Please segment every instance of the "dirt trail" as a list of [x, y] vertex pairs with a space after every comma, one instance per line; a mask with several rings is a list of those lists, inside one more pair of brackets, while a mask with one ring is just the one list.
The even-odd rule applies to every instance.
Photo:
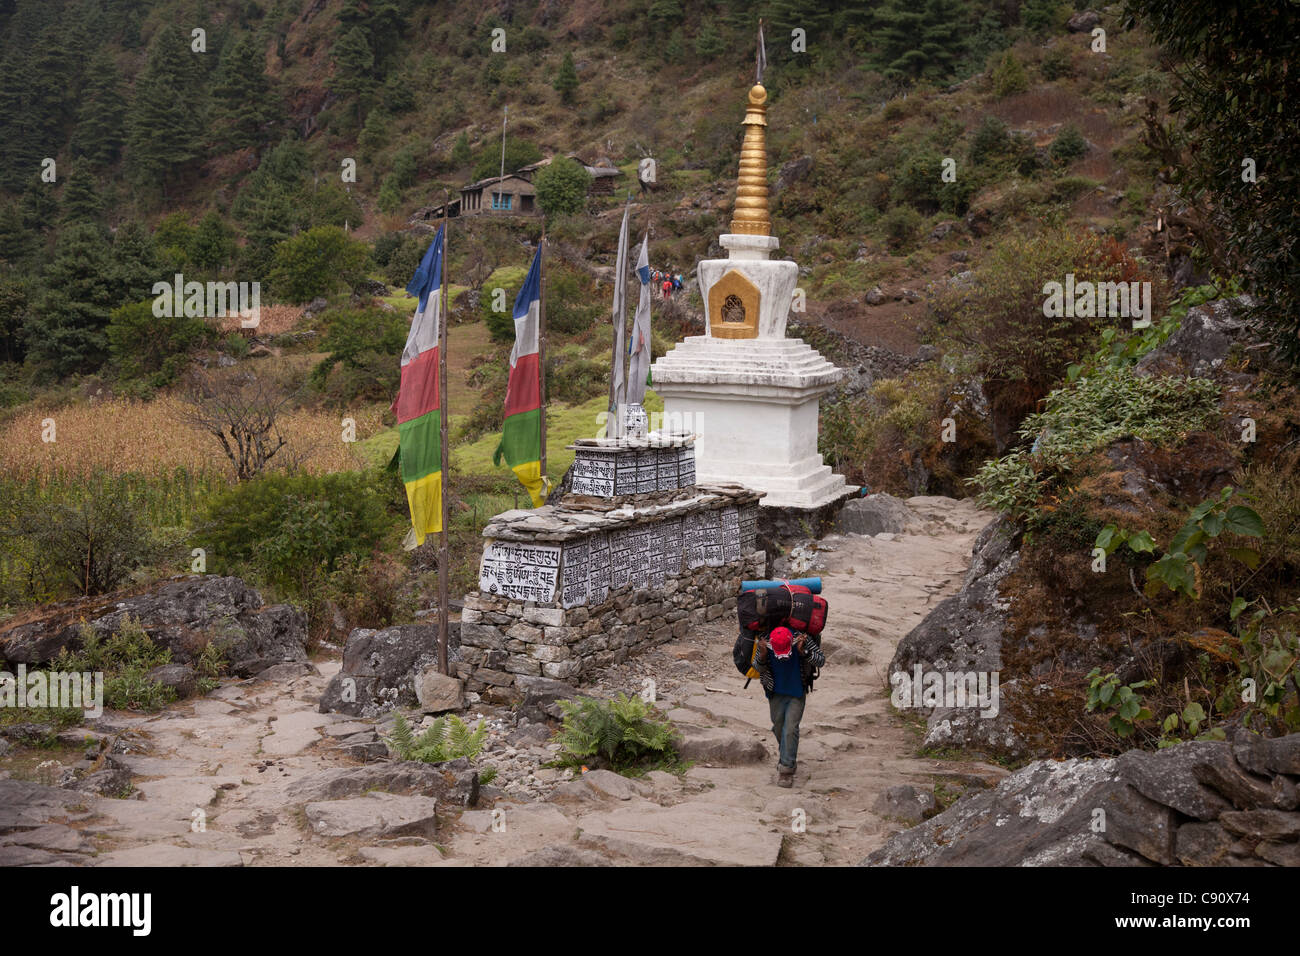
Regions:
[[[222, 687], [208, 697], [151, 717], [111, 714], [112, 724], [148, 739], [149, 751], [125, 755], [139, 799], [113, 799], [76, 794], [74, 805], [31, 810], [35, 816], [82, 831], [78, 848], [0, 846], [30, 862], [69, 862], [99, 865], [474, 865], [511, 863], [625, 863], [856, 864], [901, 825], [871, 810], [880, 793], [901, 783], [929, 792], [938, 778], [995, 780], [1003, 772], [987, 765], [920, 758], [915, 753], [918, 737], [888, 706], [885, 671], [899, 639], [960, 584], [976, 534], [990, 516], [970, 504], [942, 498], [910, 499], [925, 526], [899, 536], [831, 536], [818, 543], [817, 562], [831, 610], [825, 641], [829, 659], [804, 714], [795, 786], [788, 790], [775, 786], [775, 748], [758, 682], [745, 689], [729, 658], [734, 629], [724, 620], [696, 629], [687, 640], [639, 654], [602, 675], [586, 692], [641, 691], [645, 677], [655, 680], [659, 707], [670, 715], [700, 757], [682, 777], [657, 772], [633, 781], [600, 770], [566, 783], [555, 771], [537, 770], [528, 788], [497, 796], [495, 810], [438, 806], [436, 835], [393, 827], [387, 835], [324, 836], [288, 791], [290, 785], [332, 767], [366, 766], [344, 755], [332, 742], [370, 725], [316, 712], [316, 700], [338, 662], [322, 663], [320, 673]], [[496, 733], [486, 759], [508, 766], [515, 760], [539, 762], [551, 755], [541, 740], [508, 742]], [[50, 829], [45, 840], [68, 839]], [[767, 756], [754, 761], [759, 744]]]

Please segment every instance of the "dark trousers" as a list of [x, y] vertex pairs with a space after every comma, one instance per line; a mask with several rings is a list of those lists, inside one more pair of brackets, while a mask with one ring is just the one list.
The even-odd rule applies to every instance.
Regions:
[[805, 698], [778, 694], [774, 694], [769, 697], [770, 714], [772, 721], [772, 729], [777, 740], [779, 751], [779, 766], [791, 770], [796, 767], [799, 736], [799, 725], [804, 710]]

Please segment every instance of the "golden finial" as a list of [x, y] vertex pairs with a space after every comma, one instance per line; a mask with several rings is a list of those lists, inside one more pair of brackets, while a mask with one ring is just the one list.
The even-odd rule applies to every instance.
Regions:
[[766, 120], [765, 115], [767, 94], [764, 86], [757, 84], [749, 90], [747, 111], [742, 124], [746, 129], [741, 149], [736, 197], [730, 231], [735, 234], [770, 235], [765, 137]]

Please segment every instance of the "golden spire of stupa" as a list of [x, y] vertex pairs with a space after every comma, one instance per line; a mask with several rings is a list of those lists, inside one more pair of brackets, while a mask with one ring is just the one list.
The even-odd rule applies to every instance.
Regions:
[[768, 204], [767, 165], [765, 139], [767, 92], [761, 84], [755, 84], [749, 92], [746, 115], [742, 124], [746, 129], [741, 149], [736, 197], [731, 224], [731, 233], [770, 236], [770, 218]]

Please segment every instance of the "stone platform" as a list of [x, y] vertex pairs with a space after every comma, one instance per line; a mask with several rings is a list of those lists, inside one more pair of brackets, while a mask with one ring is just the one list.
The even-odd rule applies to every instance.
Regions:
[[689, 414], [698, 435], [695, 446], [697, 481], [704, 482], [740, 481], [765, 493], [763, 507], [816, 509], [840, 499], [852, 490], [843, 477], [834, 473], [817, 451], [819, 398], [837, 384], [843, 372], [802, 340], [783, 338], [724, 339], [705, 335], [688, 337], [654, 364], [654, 388], [665, 400], [665, 416]]

